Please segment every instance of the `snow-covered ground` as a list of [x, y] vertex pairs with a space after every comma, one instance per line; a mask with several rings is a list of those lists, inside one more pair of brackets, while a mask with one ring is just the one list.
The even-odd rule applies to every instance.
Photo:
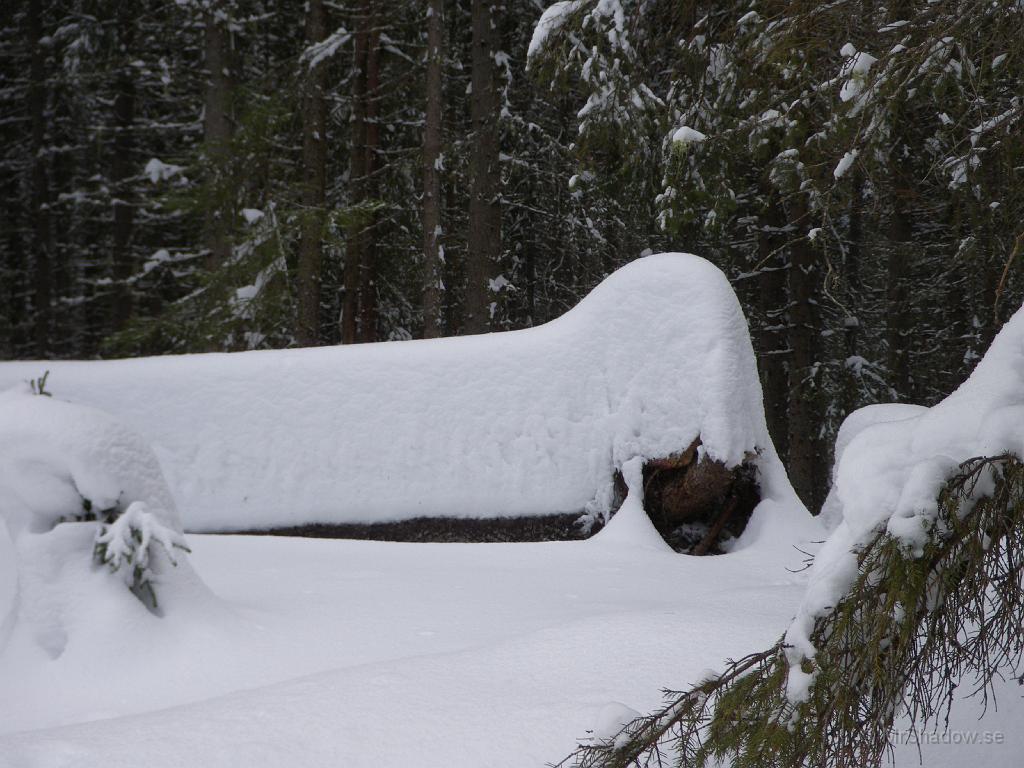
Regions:
[[[654, 549], [590, 541], [534, 544], [420, 544], [192, 535], [193, 567], [226, 605], [220, 622], [166, 625], [162, 633], [115, 633], [108, 645], [31, 670], [3, 670], [0, 689], [0, 764], [5, 768], [114, 768], [118, 766], [339, 766], [367, 768], [541, 766], [568, 753], [613, 701], [644, 712], [658, 705], [661, 686], [683, 687], [726, 658], [766, 646], [778, 636], [799, 603], [804, 576], [785, 569], [799, 567], [802, 556], [782, 541], [720, 557], [694, 558]], [[954, 733], [1002, 736], [1002, 744], [924, 746], [925, 765], [1009, 766], [1023, 748], [1018, 685], [1005, 686], [998, 711], [975, 723], [976, 705], [963, 706], [953, 724]], [[917, 765], [916, 750], [906, 745], [899, 750], [899, 765]], [[6, 595], [10, 574], [0, 569], [0, 595]]]
[[159, 632], [114, 632], [109, 643], [76, 657], [72, 647], [58, 660], [19, 671], [7, 668], [0, 694], [0, 727], [5, 731], [32, 730], [0, 736], [0, 764], [14, 766], [199, 766], [539, 766], [568, 752], [593, 724], [602, 706], [616, 700], [642, 711], [658, 705], [661, 686], [685, 686], [709, 666], [775, 639], [798, 599], [801, 579], [783, 566], [800, 564], [801, 554], [789, 548], [757, 548], [718, 558], [692, 558], [654, 548], [590, 541], [534, 544], [420, 544], [192, 535], [193, 566], [231, 612], [214, 623], [168, 622]]

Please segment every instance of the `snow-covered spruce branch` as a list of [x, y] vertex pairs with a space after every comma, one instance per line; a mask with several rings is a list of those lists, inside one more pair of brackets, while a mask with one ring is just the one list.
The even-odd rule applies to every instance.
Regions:
[[183, 535], [164, 524], [157, 516], [148, 511], [145, 502], [135, 501], [111, 523], [101, 525], [95, 540], [94, 561], [99, 565], [106, 565], [113, 572], [120, 571], [125, 583], [138, 598], [152, 610], [157, 610], [158, 604], [155, 590], [156, 574], [153, 569], [153, 546], [158, 545], [163, 551], [172, 566], [177, 566], [173, 549], [190, 552]]
[[1022, 582], [1024, 575], [1024, 464], [1016, 456], [1004, 455], [966, 460], [939, 494], [939, 513], [923, 547], [912, 549], [882, 527], [857, 553], [858, 574], [849, 592], [826, 614], [816, 619], [811, 637], [817, 652], [791, 671], [785, 636], [767, 650], [731, 663], [723, 674], [703, 681], [685, 693], [669, 692], [662, 710], [629, 723], [611, 740], [583, 745], [560, 764], [587, 768], [620, 766], [709, 766], [725, 760], [736, 768], [776, 765], [848, 768], [878, 765], [890, 749], [894, 719], [906, 715], [918, 729], [945, 726], [958, 682], [969, 679], [985, 704], [992, 680], [1002, 671], [1017, 668], [1024, 652]]

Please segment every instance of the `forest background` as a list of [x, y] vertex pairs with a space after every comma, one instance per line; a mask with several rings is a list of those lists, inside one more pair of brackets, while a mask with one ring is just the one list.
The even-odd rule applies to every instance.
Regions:
[[708, 257], [729, 276], [750, 322], [772, 435], [800, 497], [816, 510], [827, 493], [831, 446], [844, 415], [868, 403], [906, 401], [931, 405], [962, 382], [1024, 293], [1020, 268], [1024, 235], [1024, 3], [1017, 0], [775, 2], [743, 0], [570, 0], [548, 7], [542, 0], [176, 0], [8, 0], [0, 11], [0, 358], [93, 358], [385, 341], [525, 328], [559, 317], [613, 269], [653, 251], [682, 250]]

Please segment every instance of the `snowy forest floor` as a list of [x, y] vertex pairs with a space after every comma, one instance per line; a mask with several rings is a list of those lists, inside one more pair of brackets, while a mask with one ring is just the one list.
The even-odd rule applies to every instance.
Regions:
[[[132, 637], [129, 626], [97, 657], [77, 658], [71, 648], [42, 674], [0, 683], [0, 763], [4, 768], [76, 766], [371, 766], [378, 768], [417, 766], [539, 766], [559, 760], [597, 725], [603, 707], [617, 701], [643, 712], [659, 705], [661, 687], [683, 688], [727, 658], [768, 646], [792, 617], [802, 592], [801, 553], [788, 546], [757, 546], [722, 557], [697, 558], [601, 541], [500, 544], [418, 544], [364, 541], [192, 535], [193, 565], [234, 615], [174, 628], [165, 636]], [[977, 723], [980, 707], [962, 703], [950, 728], [963, 739], [999, 739], [1002, 743], [924, 747], [924, 765], [1005, 766], [1024, 749], [1020, 687], [1012, 680], [1004, 686], [999, 709]], [[7, 608], [12, 576], [1, 567], [11, 558], [0, 555], [0, 615]], [[896, 752], [899, 765], [918, 765], [917, 748], [904, 745]]]

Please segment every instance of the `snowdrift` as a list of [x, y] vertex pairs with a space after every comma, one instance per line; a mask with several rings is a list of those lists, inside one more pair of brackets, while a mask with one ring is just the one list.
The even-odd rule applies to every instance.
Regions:
[[21, 362], [0, 364], [0, 388], [50, 372], [48, 387], [57, 396], [109, 411], [137, 431], [152, 445], [189, 531], [238, 530], [312, 523], [371, 523], [427, 516], [470, 517], [521, 516], [584, 511], [606, 513], [613, 503], [613, 474], [633, 457], [664, 457], [683, 450], [699, 435], [707, 456], [733, 466], [756, 454], [763, 496], [798, 505], [768, 437], [755, 361], [744, 316], [726, 279], [712, 264], [689, 254], [664, 254], [641, 259], [614, 273], [564, 317], [535, 329], [471, 337], [282, 351], [195, 355], [98, 362]]
[[970, 377], [956, 391], [932, 408], [898, 404], [870, 406], [854, 412], [844, 421], [838, 437], [832, 487], [822, 514], [835, 529], [816, 555], [805, 596], [786, 637], [792, 647], [790, 681], [792, 689], [805, 692], [808, 680], [800, 679], [799, 660], [813, 657], [815, 650], [810, 638], [815, 619], [830, 612], [858, 576], [858, 548], [881, 529], [914, 552], [920, 552], [938, 514], [938, 496], [945, 481], [955, 474], [961, 463], [976, 457], [993, 457], [1007, 452], [1024, 458], [1024, 307], [1006, 323]]
[[[126, 639], [127, 647], [147, 647], [146, 636], [160, 636], [170, 620], [186, 619], [205, 626], [224, 609], [191, 568], [185, 553], [173, 544], [185, 545], [173, 500], [161, 474], [157, 460], [141, 438], [109, 416], [91, 408], [32, 394], [25, 389], [0, 392], [0, 553], [4, 558], [0, 599], [0, 679], [22, 679], [34, 672], [51, 681], [68, 669], [92, 667], [98, 676], [94, 683], [102, 686], [103, 664], [117, 665], [122, 648], [115, 638]], [[141, 541], [128, 559], [94, 564], [94, 549], [100, 540], [101, 521], [91, 519], [106, 510], [121, 516], [107, 528], [106, 555], [129, 552], [131, 533], [125, 526], [132, 523]], [[146, 584], [142, 598], [131, 591], [133, 584]], [[142, 600], [155, 597], [148, 606]]]

